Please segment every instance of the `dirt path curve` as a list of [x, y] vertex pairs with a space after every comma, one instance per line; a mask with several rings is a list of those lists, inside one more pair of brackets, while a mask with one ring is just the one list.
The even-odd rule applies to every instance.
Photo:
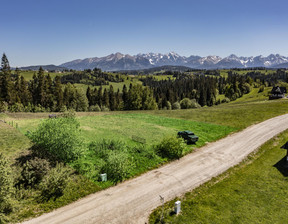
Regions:
[[288, 113], [265, 121], [247, 128], [241, 132], [233, 134], [216, 142], [208, 144], [195, 152], [184, 157], [179, 160], [166, 165], [158, 169], [150, 171], [143, 175], [125, 182], [109, 189], [90, 195], [85, 198], [49, 213], [26, 222], [26, 224], [46, 224], [65, 223], [70, 224], [79, 223], [83, 224], [92, 223], [98, 224], [105, 223], [145, 223], [151, 211], [160, 205], [159, 195], [162, 195], [166, 201], [170, 200], [184, 193], [193, 189], [242, 161], [245, 157], [271, 138], [285, 130], [288, 129]]

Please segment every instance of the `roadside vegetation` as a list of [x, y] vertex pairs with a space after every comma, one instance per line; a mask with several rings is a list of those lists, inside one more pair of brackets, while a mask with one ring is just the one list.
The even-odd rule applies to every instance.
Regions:
[[[286, 223], [287, 217], [287, 211], [286, 206], [288, 202], [287, 196], [288, 192], [287, 184], [288, 178], [286, 156], [286, 150], [279, 148], [285, 144], [288, 138], [288, 131], [285, 132], [274, 138], [261, 147], [257, 153], [251, 155], [245, 161], [221, 175], [217, 177], [188, 193], [181, 198], [165, 203], [164, 208], [164, 218], [161, 220], [162, 212], [162, 207], [160, 207], [151, 214], [149, 223], [207, 223], [217, 223], [221, 224], [230, 223]], [[173, 213], [174, 209], [174, 202], [181, 199], [181, 213], [177, 216]]]

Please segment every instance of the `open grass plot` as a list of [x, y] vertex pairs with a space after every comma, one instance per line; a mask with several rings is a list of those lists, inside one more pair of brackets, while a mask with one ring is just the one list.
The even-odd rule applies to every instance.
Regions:
[[175, 136], [179, 130], [190, 130], [200, 137], [197, 143], [197, 146], [203, 145], [207, 142], [210, 142], [220, 138], [235, 130], [234, 128], [201, 122], [183, 120], [183, 119], [170, 118], [146, 114], [140, 114], [134, 113], [132, 114], [121, 114], [97, 116], [89, 116], [79, 117], [80, 122], [83, 135], [87, 141], [90, 140], [99, 141], [103, 139], [111, 139], [120, 140], [128, 143], [129, 144], [135, 144], [134, 140], [139, 138], [144, 139], [148, 145], [152, 145], [158, 143], [164, 136]]
[[181, 118], [187, 120], [199, 121], [233, 127], [239, 129], [243, 129], [249, 126], [271, 118], [279, 115], [287, 113], [288, 109], [288, 99], [282, 99], [280, 100], [270, 100], [251, 102], [242, 102], [236, 104], [237, 100], [233, 103], [222, 104], [217, 106], [200, 108], [198, 109], [176, 110], [166, 110], [150, 111], [144, 112], [151, 114], [161, 116], [166, 116], [170, 118]]
[[[199, 146], [203, 145], [207, 142], [210, 142], [220, 138], [237, 129], [226, 126], [223, 126], [201, 122], [172, 118], [141, 113], [129, 113], [127, 114], [117, 114], [93, 116], [82, 116], [78, 117], [82, 131], [82, 135], [87, 143], [93, 141], [101, 141], [102, 139], [117, 140], [123, 141], [129, 145], [133, 145], [138, 144], [136, 139], [144, 139], [147, 145], [152, 145], [161, 141], [164, 136], [176, 136], [178, 131], [185, 130], [190, 130], [200, 137], [196, 145]], [[24, 119], [17, 121], [19, 125], [19, 128], [23, 134], [29, 130], [35, 130], [41, 119]]]

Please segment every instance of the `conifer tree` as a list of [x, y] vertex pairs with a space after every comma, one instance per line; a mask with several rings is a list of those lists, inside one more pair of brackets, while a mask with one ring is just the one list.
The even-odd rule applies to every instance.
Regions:
[[112, 85], [110, 85], [109, 92], [109, 102], [110, 110], [112, 110], [112, 111], [116, 110], [116, 100], [114, 90]]
[[57, 106], [56, 110], [58, 111], [62, 108], [63, 104], [63, 91], [62, 89], [61, 78], [58, 76], [55, 77], [54, 89], [54, 93], [55, 101], [57, 102]]
[[106, 88], [104, 90], [102, 102], [102, 105], [108, 107], [106, 108], [110, 108], [109, 101], [109, 95]]
[[127, 110], [129, 109], [128, 100], [128, 91], [126, 86], [125, 84], [123, 85], [122, 94], [123, 106], [124, 108], [122, 109]]
[[6, 55], [5, 56], [5, 52], [2, 57], [1, 63], [0, 84], [0, 100], [5, 101], [10, 104], [11, 104], [11, 92], [13, 87], [12, 86], [13, 84], [11, 80], [11, 72], [9, 62]]
[[26, 81], [23, 76], [21, 76], [20, 81], [20, 94], [21, 92], [20, 96], [21, 102], [23, 105], [24, 106], [28, 106], [29, 103], [33, 103], [30, 101], [32, 101], [31, 94], [28, 89], [28, 85]]
[[97, 99], [97, 103], [101, 108], [103, 104], [103, 100], [102, 97], [103, 99], [102, 90], [102, 86], [100, 86], [99, 90], [98, 88], [98, 92], [97, 96], [98, 95]]
[[89, 85], [86, 91], [86, 96], [88, 100], [89, 106], [93, 105], [92, 100], [93, 102], [92, 97], [92, 92], [90, 88], [90, 87]]

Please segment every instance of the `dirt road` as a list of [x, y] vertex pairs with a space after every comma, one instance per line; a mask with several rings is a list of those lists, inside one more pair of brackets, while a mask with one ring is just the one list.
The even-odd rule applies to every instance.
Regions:
[[69, 205], [56, 210], [52, 212], [26, 222], [26, 224], [69, 223], [79, 223], [83, 224], [92, 223], [145, 223], [151, 211], [160, 205], [159, 195], [163, 196], [166, 202], [184, 193], [193, 189], [242, 161], [246, 156], [255, 150], [269, 139], [288, 128], [288, 114], [280, 116], [276, 117], [250, 127], [238, 133], [236, 133], [216, 142], [208, 144], [195, 152], [160, 168], [106, 190], [96, 193]]

